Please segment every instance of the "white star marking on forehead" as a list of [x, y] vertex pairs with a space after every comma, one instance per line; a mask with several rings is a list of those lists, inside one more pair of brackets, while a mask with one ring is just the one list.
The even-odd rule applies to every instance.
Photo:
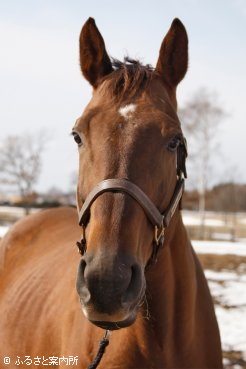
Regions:
[[128, 118], [129, 120], [130, 115], [136, 110], [136, 104], [130, 104], [126, 105], [120, 108], [119, 111], [120, 115], [124, 117], [126, 121]]

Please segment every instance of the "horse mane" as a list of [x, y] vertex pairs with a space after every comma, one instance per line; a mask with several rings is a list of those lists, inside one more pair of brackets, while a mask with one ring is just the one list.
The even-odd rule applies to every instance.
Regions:
[[144, 65], [139, 61], [132, 59], [128, 57], [124, 57], [124, 61], [123, 62], [116, 59], [112, 59], [112, 64], [114, 71], [105, 78], [106, 81], [108, 81], [114, 99], [118, 101], [127, 100], [132, 100], [142, 92], [147, 86], [152, 79], [154, 74], [154, 68], [150, 64]]

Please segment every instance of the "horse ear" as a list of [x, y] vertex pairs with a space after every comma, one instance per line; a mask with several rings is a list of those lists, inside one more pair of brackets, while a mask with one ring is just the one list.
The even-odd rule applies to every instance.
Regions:
[[188, 38], [185, 27], [178, 18], [174, 19], [168, 32], [163, 40], [160, 50], [159, 57], [156, 67], [156, 70], [170, 87], [176, 87], [180, 81], [184, 78], [188, 67]]
[[81, 31], [80, 38], [80, 64], [82, 72], [85, 78], [89, 81], [92, 86], [96, 88], [100, 79], [101, 78], [108, 74], [113, 70], [111, 62], [106, 50], [103, 38], [100, 33], [97, 27], [93, 18], [89, 18], [84, 25]]

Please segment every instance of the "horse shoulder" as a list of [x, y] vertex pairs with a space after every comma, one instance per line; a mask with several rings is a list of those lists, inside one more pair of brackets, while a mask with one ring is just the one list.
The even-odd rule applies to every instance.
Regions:
[[80, 233], [80, 229], [76, 226], [77, 222], [77, 216], [75, 208], [65, 207], [43, 210], [23, 218], [14, 224], [9, 231], [1, 241], [0, 246], [0, 276], [5, 268], [18, 267], [22, 264], [27, 262], [34, 254], [37, 256], [58, 248], [61, 248], [64, 242], [71, 240], [72, 242], [79, 238]]

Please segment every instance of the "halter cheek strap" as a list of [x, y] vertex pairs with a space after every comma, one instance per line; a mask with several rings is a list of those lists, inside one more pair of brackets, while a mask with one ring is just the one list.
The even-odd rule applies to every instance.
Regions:
[[81, 241], [76, 243], [82, 256], [86, 251], [86, 244], [85, 229], [89, 221], [90, 215], [90, 209], [94, 201], [102, 194], [106, 192], [121, 193], [126, 193], [134, 199], [143, 209], [147, 217], [154, 227], [153, 249], [152, 254], [147, 266], [156, 262], [158, 252], [164, 241], [164, 230], [169, 224], [171, 219], [180, 203], [184, 190], [184, 177], [187, 178], [186, 171], [185, 162], [187, 155], [187, 150], [185, 138], [182, 139], [177, 151], [177, 181], [172, 198], [166, 210], [162, 214], [159, 210], [146, 194], [136, 185], [127, 179], [107, 179], [98, 183], [88, 195], [79, 213], [79, 224], [82, 228], [83, 232]]

